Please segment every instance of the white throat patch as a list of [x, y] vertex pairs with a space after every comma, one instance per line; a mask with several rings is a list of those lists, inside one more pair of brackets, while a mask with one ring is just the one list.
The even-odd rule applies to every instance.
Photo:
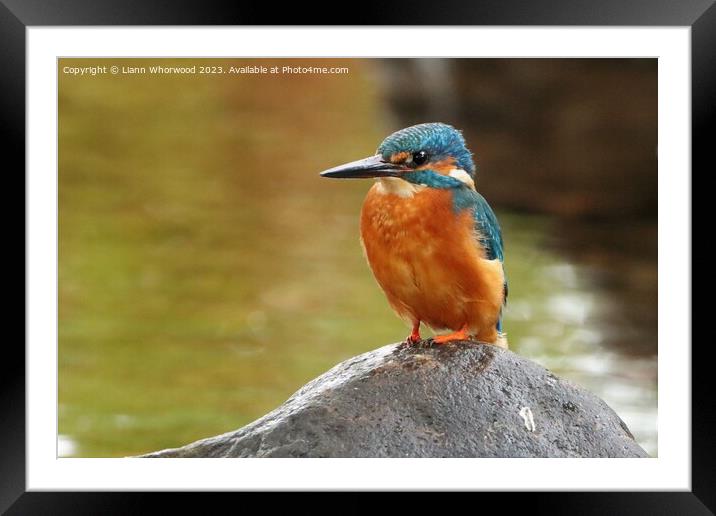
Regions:
[[454, 169], [450, 171], [449, 176], [459, 180], [468, 186], [475, 191], [475, 185], [474, 181], [470, 175], [466, 171], [462, 169]]
[[414, 196], [418, 192], [427, 187], [423, 185], [414, 184], [399, 178], [393, 177], [384, 177], [377, 180], [378, 185], [377, 189], [380, 194], [393, 194], [405, 198]]

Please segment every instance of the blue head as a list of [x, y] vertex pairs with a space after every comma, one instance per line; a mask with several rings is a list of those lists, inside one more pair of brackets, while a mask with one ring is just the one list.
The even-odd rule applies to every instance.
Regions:
[[388, 136], [379, 146], [378, 151], [384, 161], [395, 163], [404, 163], [416, 169], [428, 169], [440, 172], [452, 169], [461, 169], [465, 171], [474, 179], [475, 167], [471, 154], [460, 131], [449, 125], [441, 123], [425, 123], [402, 129]]
[[388, 136], [379, 146], [376, 155], [368, 158], [332, 168], [322, 173], [323, 177], [348, 178], [387, 177], [397, 177], [410, 182], [438, 188], [445, 188], [463, 184], [465, 180], [459, 181], [453, 177], [456, 171], [463, 176], [467, 175], [473, 182], [475, 177], [475, 166], [470, 152], [460, 131], [449, 125], [441, 123], [425, 123], [402, 129]]

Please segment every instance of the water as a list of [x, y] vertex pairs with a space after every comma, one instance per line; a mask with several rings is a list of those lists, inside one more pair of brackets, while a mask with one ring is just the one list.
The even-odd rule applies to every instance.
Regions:
[[[277, 78], [251, 77], [234, 78], [163, 76], [161, 80], [147, 76], [78, 78], [60, 75], [59, 264], [59, 448], [61, 456], [114, 457], [144, 453], [236, 429], [273, 409], [306, 382], [346, 358], [404, 338], [408, 331], [390, 310], [364, 262], [358, 238], [358, 210], [369, 183], [358, 181], [338, 184], [319, 179], [317, 171], [372, 151], [386, 130], [376, 123], [383, 111], [367, 65], [352, 61], [350, 76]], [[656, 454], [656, 358], [652, 353], [614, 344], [620, 326], [612, 314], [616, 293], [599, 280], [600, 265], [562, 251], [554, 241], [559, 229], [555, 220], [498, 211], [506, 239], [510, 295], [505, 324], [512, 349], [597, 393], [615, 409], [649, 453]]]
[[[641, 307], [630, 306], [634, 292], [604, 281], [605, 276], [620, 276], [624, 271], [607, 269], [590, 264], [590, 260], [572, 260], [558, 250], [565, 243], [560, 224], [550, 219], [538, 221], [533, 217], [502, 215], [505, 232], [509, 237], [508, 271], [511, 281], [506, 323], [511, 349], [530, 358], [595, 393], [607, 402], [627, 424], [639, 443], [653, 456], [657, 454], [657, 363], [655, 334], [656, 326], [648, 318], [644, 322], [631, 313]], [[651, 305], [650, 291], [639, 297], [642, 307]], [[627, 257], [622, 256], [621, 260], [613, 259], [610, 263], [631, 263]]]

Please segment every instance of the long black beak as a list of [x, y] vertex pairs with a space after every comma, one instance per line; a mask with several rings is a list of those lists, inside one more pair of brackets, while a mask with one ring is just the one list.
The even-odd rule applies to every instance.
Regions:
[[387, 177], [396, 177], [400, 176], [400, 172], [407, 170], [403, 166], [384, 161], [380, 155], [376, 155], [371, 157], [341, 165], [321, 172], [321, 177], [338, 178], [364, 178]]

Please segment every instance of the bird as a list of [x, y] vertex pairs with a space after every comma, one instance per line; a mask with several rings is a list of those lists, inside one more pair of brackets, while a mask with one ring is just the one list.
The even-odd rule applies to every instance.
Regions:
[[373, 156], [337, 166], [321, 172], [322, 178], [371, 178], [375, 180], [363, 202], [360, 218], [360, 233], [363, 250], [373, 274], [393, 310], [412, 327], [411, 332], [405, 341], [410, 344], [421, 342], [420, 324], [425, 324], [437, 333], [432, 342], [439, 344], [463, 340], [474, 340], [507, 348], [506, 335], [503, 331], [503, 310], [507, 302], [508, 287], [504, 266], [503, 236], [497, 217], [485, 198], [476, 189], [476, 167], [461, 131], [448, 124], [435, 122], [418, 124], [397, 131], [385, 138]]

